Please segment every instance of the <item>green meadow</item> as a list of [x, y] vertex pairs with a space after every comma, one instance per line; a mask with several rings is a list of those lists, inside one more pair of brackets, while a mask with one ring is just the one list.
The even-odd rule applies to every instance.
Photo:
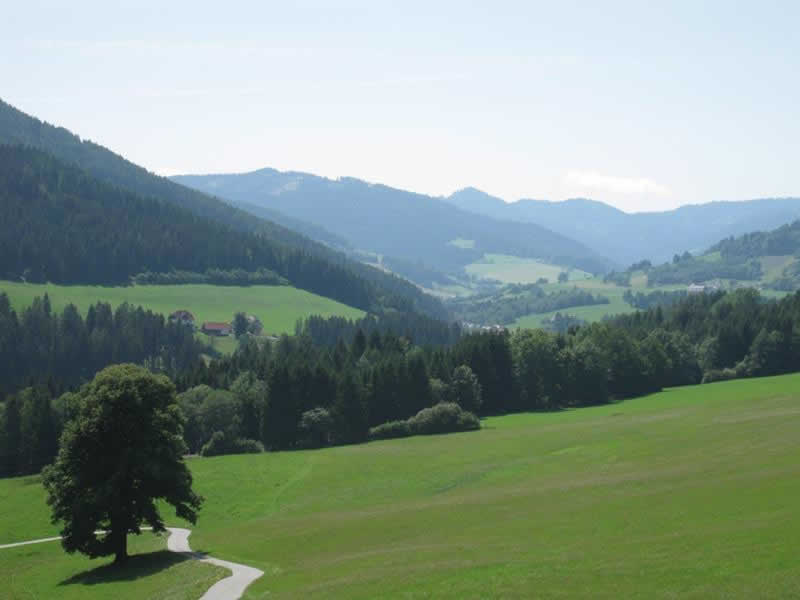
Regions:
[[605, 296], [610, 300], [609, 304], [574, 307], [538, 314], [532, 314], [521, 317], [512, 324], [511, 328], [536, 328], [541, 326], [546, 320], [550, 319], [558, 312], [571, 315], [589, 322], [600, 321], [607, 316], [613, 316], [632, 312], [636, 310], [623, 299], [624, 294], [628, 289], [633, 293], [641, 292], [646, 294], [656, 291], [670, 291], [680, 289], [685, 289], [685, 286], [659, 286], [650, 288], [646, 287], [646, 277], [634, 276], [632, 280], [632, 285], [628, 288], [605, 282], [599, 277], [575, 280], [564, 284], [557, 284], [551, 283], [543, 286], [546, 291], [550, 292], [577, 287], [597, 295]]
[[[197, 459], [190, 461], [198, 490], [207, 500], [191, 539], [193, 546], [221, 558], [260, 567], [267, 574], [249, 588], [245, 598], [530, 598], [784, 598], [800, 596], [800, 565], [797, 560], [800, 519], [795, 518], [800, 495], [800, 374], [672, 389], [658, 394], [604, 406], [551, 413], [512, 415], [486, 419], [478, 432], [403, 439], [319, 450]], [[52, 534], [42, 491], [35, 477], [0, 481], [0, 544]], [[41, 578], [54, 585], [88, 567], [60, 562], [56, 575], [44, 561], [32, 562], [23, 553], [0, 551], [0, 574], [11, 574], [16, 597], [55, 597], [65, 586], [50, 589], [42, 582], [38, 596], [23, 594]], [[86, 586], [86, 598], [117, 596], [108, 584]], [[126, 582], [144, 598], [150, 575]]]
[[1, 597], [5, 600], [53, 599], [66, 600], [81, 600], [85, 598], [113, 598], [117, 600], [157, 599], [162, 600], [196, 600], [216, 581], [231, 574], [227, 569], [194, 561], [166, 550], [165, 538], [147, 534], [140, 536], [131, 536], [130, 551], [136, 553], [122, 569], [112, 566], [109, 560], [90, 560], [80, 555], [67, 555], [57, 541], [0, 550], [0, 565]]
[[480, 277], [498, 280], [504, 283], [534, 283], [541, 278], [547, 279], [551, 282], [556, 282], [559, 274], [563, 271], [567, 271], [571, 282], [590, 278], [591, 275], [583, 271], [546, 263], [539, 260], [499, 254], [485, 254], [482, 259], [466, 266], [465, 270], [468, 274]]
[[107, 302], [115, 307], [125, 302], [167, 315], [178, 309], [189, 309], [195, 316], [199, 325], [204, 321], [230, 322], [237, 310], [255, 315], [261, 319], [266, 334], [293, 333], [296, 320], [312, 315], [360, 318], [364, 312], [327, 298], [288, 286], [251, 286], [245, 287], [202, 285], [152, 285], [117, 287], [34, 284], [0, 281], [0, 292], [7, 293], [14, 308], [18, 311], [31, 304], [33, 298], [47, 293], [54, 308], [58, 311], [71, 302], [84, 314], [90, 306], [99, 301]]

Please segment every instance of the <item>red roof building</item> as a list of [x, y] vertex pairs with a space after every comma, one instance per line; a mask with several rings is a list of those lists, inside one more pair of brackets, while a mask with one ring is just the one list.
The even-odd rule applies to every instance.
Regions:
[[204, 322], [201, 328], [202, 332], [208, 335], [227, 336], [231, 334], [232, 328], [229, 323], [215, 322]]

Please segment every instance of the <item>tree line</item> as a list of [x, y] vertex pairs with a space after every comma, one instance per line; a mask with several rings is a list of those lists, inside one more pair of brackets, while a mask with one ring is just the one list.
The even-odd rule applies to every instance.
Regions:
[[125, 303], [113, 310], [110, 304], [99, 302], [89, 307], [84, 318], [73, 304], [66, 306], [60, 313], [54, 310], [47, 295], [34, 298], [32, 304], [17, 314], [5, 293], [0, 293], [0, 398], [25, 386], [43, 384], [55, 392], [68, 389], [90, 380], [97, 371], [110, 364], [129, 362], [147, 365], [156, 371], [174, 375], [199, 361], [204, 348], [187, 327], [170, 323], [161, 315]]
[[[246, 339], [233, 355], [206, 362], [196, 360], [172, 373], [185, 421], [184, 437], [191, 452], [210, 454], [317, 447], [428, 432], [475, 428], [470, 414], [481, 416], [523, 411], [553, 410], [599, 404], [658, 391], [663, 388], [736, 377], [768, 375], [800, 370], [800, 293], [776, 301], [763, 299], [753, 289], [690, 296], [669, 307], [660, 306], [608, 321], [570, 329], [565, 333], [530, 330], [462, 335], [450, 343], [421, 345], [395, 332], [357, 329], [352, 337], [340, 335], [334, 343], [317, 343], [302, 327], [295, 336], [282, 336], [275, 344]], [[41, 385], [27, 388], [6, 400], [0, 427], [0, 447], [4, 448], [4, 474], [34, 472], [54, 449], [59, 424], [69, 417], [70, 397]]]

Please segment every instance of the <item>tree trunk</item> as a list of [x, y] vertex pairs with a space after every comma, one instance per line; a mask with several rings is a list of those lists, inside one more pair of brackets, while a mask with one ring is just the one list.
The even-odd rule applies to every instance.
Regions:
[[114, 540], [114, 547], [115, 557], [114, 564], [122, 564], [127, 561], [128, 557], [127, 550], [127, 536], [125, 531], [116, 530], [111, 533]]

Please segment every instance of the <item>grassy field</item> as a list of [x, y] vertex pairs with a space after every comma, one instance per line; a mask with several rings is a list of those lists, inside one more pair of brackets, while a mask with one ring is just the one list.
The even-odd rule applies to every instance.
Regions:
[[568, 308], [541, 314], [532, 314], [521, 317], [512, 324], [510, 328], [534, 328], [541, 327], [544, 322], [552, 317], [558, 312], [571, 315], [589, 322], [599, 321], [606, 317], [633, 312], [634, 308], [622, 299], [624, 294], [628, 289], [633, 293], [641, 292], [646, 294], [656, 291], [670, 291], [678, 289], [685, 289], [685, 286], [661, 286], [650, 288], [646, 287], [646, 278], [632, 279], [632, 285], [627, 288], [604, 282], [599, 278], [572, 281], [567, 284], [549, 284], [543, 287], [548, 293], [573, 287], [577, 287], [598, 295], [606, 296], [610, 304], [575, 307]]
[[577, 269], [570, 269], [542, 262], [537, 260], [497, 254], [485, 254], [482, 260], [473, 263], [465, 267], [466, 272], [471, 275], [498, 280], [504, 283], [534, 283], [540, 278], [545, 278], [552, 282], [556, 282], [559, 274], [563, 271], [568, 271], [570, 281], [578, 281], [592, 276], [587, 273]]
[[141, 536], [131, 536], [130, 551], [135, 554], [123, 570], [112, 567], [109, 560], [90, 560], [78, 555], [67, 555], [57, 541], [9, 549], [0, 550], [0, 579], [3, 583], [0, 595], [4, 600], [20, 600], [39, 599], [80, 600], [86, 598], [113, 598], [117, 600], [138, 600], [152, 598], [167, 600], [196, 600], [216, 581], [230, 574], [229, 570], [191, 560], [166, 550], [165, 539], [148, 533]]
[[776, 256], [765, 256], [760, 259], [760, 261], [763, 273], [762, 280], [764, 282], [771, 282], [779, 279], [782, 275], [784, 269], [797, 261], [797, 258], [791, 255], [780, 255]]
[[590, 323], [600, 321], [607, 316], [624, 314], [635, 311], [635, 309], [622, 300], [621, 296], [617, 297], [609, 297], [610, 303], [608, 304], [573, 307], [545, 313], [535, 314], [530, 314], [519, 318], [509, 327], [526, 329], [542, 327], [545, 322], [553, 317], [556, 313], [567, 314], [578, 318]]
[[242, 311], [259, 317], [264, 325], [264, 332], [269, 334], [292, 333], [297, 319], [314, 314], [324, 316], [342, 316], [357, 319], [365, 314], [361, 311], [315, 294], [287, 286], [256, 286], [244, 287], [201, 285], [130, 286], [126, 287], [78, 286], [63, 286], [48, 284], [29, 284], [14, 282], [0, 281], [0, 292], [7, 293], [15, 309], [19, 310], [31, 304], [34, 297], [47, 293], [54, 308], [58, 311], [71, 302], [84, 314], [88, 307], [98, 301], [108, 302], [114, 306], [127, 302], [144, 307], [163, 314], [169, 314], [177, 309], [188, 309], [195, 315], [199, 325], [204, 321], [217, 321], [230, 322], [235, 312]]
[[[800, 374], [683, 388], [607, 406], [545, 414], [525, 414], [487, 419], [479, 432], [414, 438], [311, 451], [192, 460], [198, 491], [208, 499], [192, 538], [195, 546], [219, 557], [263, 568], [267, 575], [250, 587], [245, 598], [434, 598], [525, 597], [568, 598], [784, 598], [800, 596], [800, 566], [795, 558], [800, 525], [795, 513], [800, 496]], [[0, 535], [8, 541], [51, 534], [40, 489], [34, 478], [0, 481]], [[28, 578], [46, 566], [26, 568], [25, 558], [0, 556], [7, 570]], [[103, 586], [94, 586], [95, 597], [102, 597]], [[147, 583], [137, 579], [130, 587]]]

